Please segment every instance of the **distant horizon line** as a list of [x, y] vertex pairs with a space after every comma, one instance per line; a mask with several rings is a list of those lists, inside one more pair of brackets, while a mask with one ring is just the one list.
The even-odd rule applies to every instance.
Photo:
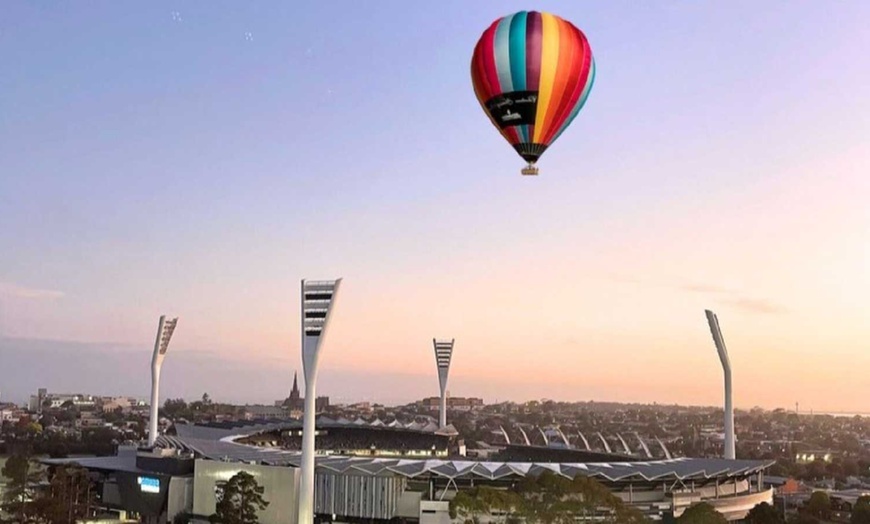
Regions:
[[[481, 398], [487, 406], [503, 404], [512, 404], [521, 405], [533, 402], [552, 402], [564, 404], [610, 404], [622, 406], [659, 407], [706, 409], [722, 410], [722, 406], [703, 404], [692, 404], [664, 403], [656, 401], [640, 401], [590, 400], [560, 400], [549, 398], [530, 399], [521, 401], [509, 400], [498, 400], [487, 402], [481, 397], [476, 397], [472, 395], [457, 395], [449, 398]], [[735, 411], [749, 412], [759, 409], [765, 412], [772, 412], [780, 410], [800, 415], [848, 417], [861, 416], [870, 416], [870, 411], [842, 410], [826, 410], [816, 411], [812, 409], [795, 411], [784, 407], [766, 408], [759, 406], [747, 407], [735, 407]], [[339, 406], [349, 406], [357, 404], [368, 403], [388, 408], [395, 408], [410, 405], [429, 397], [424, 397], [408, 401], [395, 400], [382, 400], [339, 397], [335, 397], [336, 403], [331, 402], [333, 398], [328, 395], [322, 395], [330, 398], [330, 405]], [[122, 394], [102, 395], [77, 392], [53, 392], [49, 389], [49, 394], [62, 395], [81, 395], [105, 398], [125, 397], [148, 401], [148, 395], [134, 395]], [[212, 402], [240, 407], [253, 406], [276, 406], [276, 402], [284, 399], [275, 399], [270, 402], [246, 402], [242, 403], [218, 401], [209, 394]], [[27, 405], [30, 395], [20, 402], [6, 401], [0, 395], [0, 405], [7, 403], [19, 405]], [[177, 397], [169, 396], [162, 401], [180, 398], [189, 404], [202, 398], [187, 399], [182, 396]]]

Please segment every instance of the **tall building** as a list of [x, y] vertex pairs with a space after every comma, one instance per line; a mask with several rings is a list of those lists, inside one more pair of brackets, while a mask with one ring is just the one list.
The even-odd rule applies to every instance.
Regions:
[[[47, 396], [47, 388], [39, 388], [37, 393], [36, 400], [31, 400], [30, 410], [40, 414], [42, 413], [43, 404]], [[33, 399], [33, 397], [30, 398]]]
[[[297, 373], [294, 372], [294, 377], [292, 389], [288, 397], [282, 401], [279, 401], [279, 405], [291, 413], [304, 411], [305, 399], [301, 395], [300, 391], [298, 387]], [[318, 396], [315, 400], [315, 412], [320, 413], [324, 411], [330, 406], [329, 396]]]
[[304, 406], [304, 400], [301, 396], [298, 386], [298, 373], [294, 371], [294, 376], [292, 388], [290, 393], [283, 403], [283, 407], [291, 411], [298, 410], [302, 410]]

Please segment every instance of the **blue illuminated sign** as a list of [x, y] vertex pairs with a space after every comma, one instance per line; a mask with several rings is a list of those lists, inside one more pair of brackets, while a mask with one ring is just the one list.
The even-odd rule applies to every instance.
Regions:
[[146, 477], [139, 476], [138, 479], [138, 483], [142, 492], [149, 493], [160, 493], [160, 482], [158, 478]]

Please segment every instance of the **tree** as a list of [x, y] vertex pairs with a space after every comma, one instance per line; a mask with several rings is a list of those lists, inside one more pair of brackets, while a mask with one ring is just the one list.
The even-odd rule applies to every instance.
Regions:
[[270, 504], [263, 499], [264, 488], [259, 485], [254, 477], [249, 473], [241, 471], [217, 488], [217, 501], [215, 514], [209, 517], [209, 522], [223, 524], [255, 524], [259, 522], [257, 512], [265, 509]]
[[26, 440], [30, 440], [43, 432], [43, 427], [38, 423], [32, 420], [28, 417], [23, 417], [15, 424], [15, 433], [16, 437]]
[[843, 469], [842, 465], [838, 462], [831, 462], [826, 465], [826, 474], [836, 479], [844, 479]]
[[677, 524], [727, 524], [727, 519], [710, 504], [704, 502], [691, 506], [683, 512], [681, 516], [677, 519]]
[[47, 428], [55, 425], [57, 421], [56, 417], [49, 413], [44, 413], [38, 422], [43, 428]]
[[35, 499], [32, 504], [33, 511], [39, 522], [44, 522], [54, 524], [74, 524], [91, 516], [92, 509], [96, 507], [96, 490], [87, 470], [79, 466], [72, 465], [57, 467], [51, 472], [48, 489]]
[[827, 493], [820, 491], [816, 491], [812, 493], [806, 505], [806, 513], [821, 520], [825, 520], [829, 517], [831, 509], [831, 504], [830, 499]]
[[114, 424], [124, 419], [122, 409], [123, 408], [119, 407], [114, 410], [104, 411], [102, 415], [104, 421], [110, 424]]
[[58, 458], [66, 458], [69, 453], [69, 447], [63, 440], [59, 439], [52, 439], [47, 442], [44, 449], [48, 453], [49, 457], [53, 459]]
[[472, 521], [479, 515], [485, 514], [487, 510], [482, 500], [475, 495], [472, 491], [467, 491], [463, 490], [458, 493], [450, 503], [449, 509], [451, 520], [461, 516], [464, 522]]
[[858, 461], [853, 458], [848, 458], [843, 461], [842, 465], [842, 469], [843, 475], [847, 477], [851, 476], [855, 476], [859, 475], [859, 465]]
[[522, 500], [521, 513], [527, 522], [541, 522], [547, 524], [555, 523], [562, 517], [568, 518], [568, 516], [583, 511], [575, 500], [567, 501], [568, 496], [572, 491], [572, 481], [566, 478], [549, 471], [545, 471], [536, 477], [526, 477], [518, 484], [518, 492]]
[[466, 490], [460, 491], [450, 504], [450, 510], [451, 518], [461, 517], [473, 520], [479, 516], [486, 515], [492, 521], [494, 516], [500, 516], [496, 522], [503, 521], [515, 510], [519, 507], [520, 501], [516, 494], [510, 491], [486, 486], [481, 486]]
[[184, 418], [187, 419], [192, 418], [189, 406], [183, 399], [179, 398], [180, 399], [167, 399], [161, 411], [161, 415], [172, 420], [176, 420], [180, 418]]
[[32, 509], [31, 505], [32, 493], [31, 487], [38, 479], [38, 473], [32, 466], [29, 455], [24, 454], [16, 454], [9, 457], [0, 473], [8, 479], [3, 496], [2, 510], [14, 517], [14, 522], [29, 522], [29, 515]]
[[852, 510], [850, 520], [851, 524], [870, 524], [870, 496], [865, 495], [858, 498]]
[[580, 517], [585, 520], [591, 517], [600, 518], [607, 522], [617, 522], [621, 524], [631, 524], [644, 522], [643, 515], [636, 509], [626, 505], [597, 480], [579, 475], [572, 480], [548, 471], [536, 477], [525, 477], [518, 485], [516, 490], [518, 495], [516, 507], [518, 512], [529, 522], [558, 523], [573, 523]]
[[827, 472], [827, 463], [820, 459], [816, 459], [811, 463], [807, 466], [806, 476], [812, 479], [817, 479], [824, 478]]
[[772, 506], [766, 502], [762, 502], [751, 509], [747, 515], [745, 520], [750, 524], [783, 524], [783, 519], [779, 512]]

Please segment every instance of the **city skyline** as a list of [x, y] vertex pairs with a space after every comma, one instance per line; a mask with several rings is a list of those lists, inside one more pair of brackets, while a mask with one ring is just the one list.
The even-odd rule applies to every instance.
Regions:
[[192, 6], [93, 4], [65, 10], [11, 2], [0, 19], [0, 100], [0, 208], [0, 291], [0, 390], [24, 396], [42, 386], [146, 395], [153, 320], [165, 310], [184, 319], [163, 372], [161, 398], [195, 397], [206, 391], [218, 400], [235, 372], [234, 396], [265, 401], [286, 396], [299, 361], [298, 279], [343, 275], [342, 299], [321, 365], [319, 392], [338, 397], [413, 398], [438, 395], [438, 381], [431, 364], [431, 333], [449, 333], [459, 349], [450, 373], [451, 394], [488, 399], [625, 400], [721, 405], [721, 370], [703, 313], [716, 310], [728, 340], [736, 408], [805, 406], [816, 411], [869, 411], [867, 306], [870, 214], [868, 73], [859, 52], [869, 46], [868, 5], [800, 2], [786, 6], [739, 2], [726, 6], [542, 3], [538, 7], [574, 21], [587, 34], [598, 64], [596, 85], [581, 115], [544, 157], [535, 180], [517, 175], [521, 163], [484, 118], [471, 90], [468, 66], [474, 43], [491, 20], [527, 5], [519, 3], [418, 5], [385, 2], [374, 6]]

